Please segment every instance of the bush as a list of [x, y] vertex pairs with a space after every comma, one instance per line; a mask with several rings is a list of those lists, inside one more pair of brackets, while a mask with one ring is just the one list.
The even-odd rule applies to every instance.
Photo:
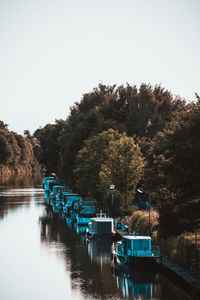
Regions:
[[[129, 228], [131, 228], [131, 231], [135, 231], [136, 233], [141, 234], [148, 235], [149, 233], [149, 212], [141, 210], [135, 210], [129, 218], [128, 217]], [[156, 211], [152, 210], [150, 212], [150, 230], [151, 234], [154, 238], [155, 241], [155, 236], [157, 239], [158, 224], [159, 226], [158, 218], [158, 214]]]

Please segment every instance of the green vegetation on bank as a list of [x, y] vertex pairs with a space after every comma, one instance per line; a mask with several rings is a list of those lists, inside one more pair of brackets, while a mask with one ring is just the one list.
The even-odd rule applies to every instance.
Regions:
[[154, 245], [160, 245], [161, 254], [165, 256], [172, 262], [200, 275], [200, 268], [199, 264], [200, 250], [196, 245], [196, 238], [194, 232], [185, 232], [179, 235], [172, 235], [166, 238], [159, 237], [159, 215], [157, 211], [152, 208], [150, 212], [150, 216], [148, 211], [136, 210], [136, 208], [128, 218], [127, 217], [126, 224], [128, 225], [130, 232], [136, 231], [135, 232], [140, 235], [148, 235], [150, 231], [151, 238]]
[[139, 87], [129, 85], [123, 86], [106, 86], [101, 84], [90, 93], [84, 94], [80, 102], [76, 102], [66, 120], [56, 120], [55, 124], [47, 124], [44, 128], [40, 128], [34, 133], [34, 137], [40, 144], [36, 152], [38, 160], [46, 167], [47, 173], [54, 171], [67, 183], [86, 197], [95, 198], [99, 204], [106, 204], [110, 199], [109, 184], [116, 185], [114, 209], [116, 213], [127, 212], [135, 197], [135, 191], [138, 186], [142, 187], [149, 192], [151, 202], [159, 214], [158, 237], [163, 238], [181, 234], [187, 231], [194, 232], [200, 221], [200, 187], [198, 183], [200, 170], [200, 158], [199, 154], [200, 144], [200, 100], [198, 94], [196, 102], [187, 103], [179, 97], [173, 97], [170, 92], [159, 86], [154, 87], [144, 84]]
[[12, 175], [21, 175], [26, 174], [31, 175], [34, 173], [40, 172], [40, 165], [35, 157], [34, 152], [34, 148], [37, 144], [30, 135], [30, 134], [26, 129], [25, 133], [26, 137], [24, 137], [8, 130], [8, 125], [1, 121], [0, 122], [0, 177], [4, 177]]

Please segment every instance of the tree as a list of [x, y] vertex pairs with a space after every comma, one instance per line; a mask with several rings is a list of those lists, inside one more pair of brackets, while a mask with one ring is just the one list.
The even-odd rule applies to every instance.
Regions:
[[123, 197], [124, 203], [126, 205], [132, 200], [137, 185], [143, 174], [144, 162], [139, 146], [135, 144], [132, 138], [126, 136], [124, 133], [119, 140], [111, 140], [106, 151], [107, 160], [101, 165], [100, 177], [101, 187], [109, 189], [108, 188], [110, 184], [114, 184], [121, 193]]
[[90, 93], [82, 95], [84, 96], [80, 103], [76, 103], [71, 109], [70, 115], [67, 119], [65, 124], [64, 129], [59, 140], [61, 149], [60, 154], [60, 159], [59, 168], [61, 177], [65, 178], [66, 182], [73, 186], [75, 183], [75, 179], [73, 173], [73, 168], [74, 170], [77, 155], [81, 148], [83, 147], [84, 141], [93, 136], [97, 135], [103, 131], [112, 128], [115, 130], [124, 131], [126, 127], [120, 123], [118, 119], [120, 112], [113, 107], [117, 106], [117, 97], [116, 86], [106, 86], [101, 84]]
[[39, 149], [37, 144], [36, 146], [35, 144], [35, 153], [37, 156], [38, 161], [44, 166], [46, 167], [47, 173], [56, 172], [58, 171], [58, 166], [60, 149], [59, 138], [62, 130], [64, 126], [64, 121], [62, 120], [56, 120], [56, 123], [52, 125], [51, 124], [47, 124], [44, 128], [40, 128], [35, 131], [33, 135], [35, 139], [39, 142]]
[[7, 131], [8, 131], [8, 126], [10, 126], [2, 121], [0, 121], [0, 129]]
[[31, 134], [29, 130], [24, 130], [24, 135], [27, 139], [31, 139], [32, 138]]
[[[40, 167], [34, 156], [33, 149], [33, 145], [31, 141], [16, 133], [9, 130], [3, 126], [3, 129], [0, 129], [0, 168], [3, 175], [4, 170], [10, 170], [10, 173], [15, 174], [23, 172], [27, 174], [31, 174], [35, 171], [40, 171]], [[8, 168], [4, 168], [5, 165]]]
[[82, 149], [78, 152], [75, 165], [74, 171], [74, 175], [76, 182], [76, 187], [82, 194], [89, 195], [97, 199], [100, 199], [102, 195], [100, 188], [100, 180], [99, 175], [101, 168], [102, 164], [107, 160], [107, 149], [109, 145], [110, 141], [114, 141], [118, 140], [123, 135], [118, 132], [112, 129], [107, 130], [86, 140]]
[[[158, 207], [160, 212], [160, 218], [162, 226], [162, 235], [178, 234], [186, 230], [194, 230], [195, 224], [200, 223], [200, 219], [196, 216], [200, 214], [200, 188], [198, 183], [200, 175], [200, 160], [199, 155], [200, 141], [199, 137], [200, 127], [200, 107], [199, 103], [195, 104], [194, 103], [187, 106], [187, 110], [182, 112], [173, 122], [169, 123], [168, 128], [158, 134], [152, 142], [151, 149], [147, 158], [147, 171], [145, 176], [148, 180], [147, 184], [151, 193], [151, 197]], [[172, 219], [169, 226], [169, 220], [167, 212], [168, 210]]]

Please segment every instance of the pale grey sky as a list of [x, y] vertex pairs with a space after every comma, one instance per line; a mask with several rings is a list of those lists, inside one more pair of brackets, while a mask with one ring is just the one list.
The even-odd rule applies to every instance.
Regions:
[[83, 94], [89, 92], [101, 82], [105, 84], [135, 84], [139, 87], [141, 83], [159, 84], [163, 87], [171, 91], [173, 95], [179, 95], [187, 100], [195, 101], [195, 92], [200, 93], [200, 0], [38, 0], [0, 0], [0, 119], [9, 125], [9, 129], [22, 134], [25, 129], [29, 129], [32, 133], [40, 126], [44, 126], [48, 123], [54, 123], [55, 119], [65, 119], [69, 114], [69, 109], [76, 101], [80, 101]]

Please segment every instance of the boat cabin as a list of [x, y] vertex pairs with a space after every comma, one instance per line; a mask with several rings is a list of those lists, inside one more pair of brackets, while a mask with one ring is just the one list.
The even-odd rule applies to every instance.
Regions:
[[78, 204], [77, 219], [77, 224], [81, 225], [88, 224], [91, 220], [91, 218], [96, 216], [96, 201], [80, 201]]
[[124, 235], [126, 236], [122, 236], [122, 240], [118, 242], [117, 243], [116, 252], [122, 255], [141, 257], [144, 256], [152, 256], [151, 247], [151, 237], [147, 236], [142, 236], [128, 235]]
[[68, 210], [71, 210], [73, 205], [73, 202], [77, 201], [81, 201], [82, 199], [82, 197], [81, 196], [77, 194], [72, 194], [73, 193], [69, 194], [64, 194], [64, 198], [63, 196], [64, 199], [63, 199], [65, 203]]
[[55, 201], [56, 199], [56, 195], [61, 191], [68, 191], [68, 188], [66, 186], [60, 185], [54, 185], [51, 193], [51, 201]]
[[113, 218], [103, 217], [94, 217], [96, 218], [91, 218], [91, 222], [88, 224], [88, 228], [87, 235], [90, 236], [90, 235], [93, 237], [100, 237], [104, 236], [105, 237], [107, 236], [112, 237], [114, 234], [114, 222]]

